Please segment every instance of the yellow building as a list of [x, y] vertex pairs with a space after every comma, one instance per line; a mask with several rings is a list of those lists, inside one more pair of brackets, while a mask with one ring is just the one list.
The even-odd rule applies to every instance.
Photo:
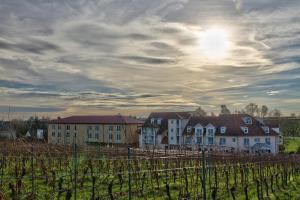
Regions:
[[48, 126], [48, 143], [55, 144], [65, 145], [72, 144], [76, 141], [76, 145], [82, 145], [82, 146], [90, 144], [103, 144], [136, 145], [138, 144], [138, 133], [139, 127], [144, 123], [141, 121], [127, 116], [117, 115], [108, 115], [104, 116], [73, 116], [65, 118], [59, 118], [50, 122]]

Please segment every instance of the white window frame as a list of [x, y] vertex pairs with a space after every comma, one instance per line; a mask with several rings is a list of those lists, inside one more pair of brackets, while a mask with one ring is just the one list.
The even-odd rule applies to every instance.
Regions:
[[[244, 138], [243, 144], [245, 145], [243, 146], [248, 146], [246, 147], [250, 146], [250, 139], [248, 138]], [[246, 143], [246, 141], [247, 141], [247, 142]]]
[[219, 145], [222, 146], [226, 145], [226, 138], [225, 137], [221, 137], [219, 141]]
[[225, 134], [226, 132], [226, 127], [225, 126], [221, 126], [220, 131], [221, 134]]
[[252, 124], [252, 118], [250, 117], [246, 117], [245, 120], [245, 124], [249, 124], [247, 125]]
[[[271, 145], [271, 138], [265, 138], [265, 143], [269, 145]], [[267, 141], [268, 141], [268, 142], [267, 143]]]
[[187, 132], [190, 133], [192, 129], [192, 127], [191, 126], [187, 126]]

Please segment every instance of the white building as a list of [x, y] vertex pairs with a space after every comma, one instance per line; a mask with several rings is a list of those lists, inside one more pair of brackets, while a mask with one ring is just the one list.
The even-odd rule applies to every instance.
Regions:
[[249, 115], [243, 114], [227, 114], [214, 117], [210, 116], [198, 117], [194, 117], [188, 112], [160, 112], [156, 113], [151, 113], [150, 115], [143, 125], [141, 130], [139, 143], [141, 148], [149, 147], [174, 149], [181, 147], [192, 149], [196, 149], [203, 148], [211, 150], [216, 150], [234, 152], [244, 152], [255, 153], [259, 152], [277, 154], [279, 149], [280, 139], [280, 131], [269, 126], [262, 121], [255, 118]]
[[202, 148], [225, 151], [240, 152], [259, 153], [257, 152], [277, 154], [278, 153], [280, 141], [278, 132], [277, 132], [262, 121], [257, 120], [252, 116], [244, 114], [229, 114], [225, 115], [221, 115], [217, 117], [192, 117], [189, 121], [183, 133], [184, 137], [184, 144], [185, 146], [193, 149]]
[[148, 147], [163, 148], [175, 148], [179, 146], [183, 145], [183, 136], [182, 134], [190, 117], [191, 117], [191, 113], [187, 112], [155, 112], [150, 114], [150, 115], [142, 127], [140, 135], [139, 146], [142, 148]]

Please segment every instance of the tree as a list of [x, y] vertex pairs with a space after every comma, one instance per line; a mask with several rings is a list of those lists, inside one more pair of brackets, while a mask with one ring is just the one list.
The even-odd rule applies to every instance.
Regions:
[[254, 103], [249, 103], [251, 104], [248, 104], [245, 108], [247, 114], [254, 116], [255, 113], [258, 113], [259, 108], [258, 110], [258, 105]]
[[261, 112], [261, 117], [265, 118], [263, 117], [267, 116], [269, 108], [268, 110], [268, 107], [265, 105], [263, 105], [260, 110]]
[[295, 113], [291, 113], [290, 116], [291, 117], [295, 118], [296, 116], [296, 114]]
[[228, 109], [226, 105], [221, 105], [221, 112], [219, 113], [224, 114], [231, 114], [230, 110]]
[[205, 116], [208, 114], [200, 107], [199, 107], [193, 112], [193, 116]]
[[270, 118], [271, 117], [275, 117], [279, 118], [281, 115], [281, 111], [279, 109], [275, 109], [273, 110], [269, 113]]

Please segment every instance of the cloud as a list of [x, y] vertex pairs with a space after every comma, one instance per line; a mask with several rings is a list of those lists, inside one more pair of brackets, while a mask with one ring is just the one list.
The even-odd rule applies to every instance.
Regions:
[[[284, 99], [288, 103], [281, 107], [288, 111], [295, 110], [296, 102], [300, 95], [296, 88], [299, 87], [299, 79], [300, 27], [299, 23], [300, 3], [296, 0], [292, 0], [287, 3], [280, 0], [251, 1], [213, 0], [169, 0], [147, 1], [115, 0], [65, 1], [40, 2], [11, 0], [0, 2], [0, 84], [1, 92], [0, 99], [3, 106], [12, 104], [25, 107], [62, 108], [62, 112], [69, 113], [90, 110], [112, 112], [123, 109], [127, 112], [146, 111], [160, 109], [170, 110], [175, 109], [193, 109], [200, 105], [209, 110], [218, 111], [218, 105], [223, 104], [233, 105], [233, 109], [238, 109], [249, 102], [269, 103], [273, 106], [280, 105]], [[208, 59], [202, 54], [199, 42], [200, 33], [213, 26], [218, 26], [228, 30], [232, 46], [230, 56], [220, 62]]]

